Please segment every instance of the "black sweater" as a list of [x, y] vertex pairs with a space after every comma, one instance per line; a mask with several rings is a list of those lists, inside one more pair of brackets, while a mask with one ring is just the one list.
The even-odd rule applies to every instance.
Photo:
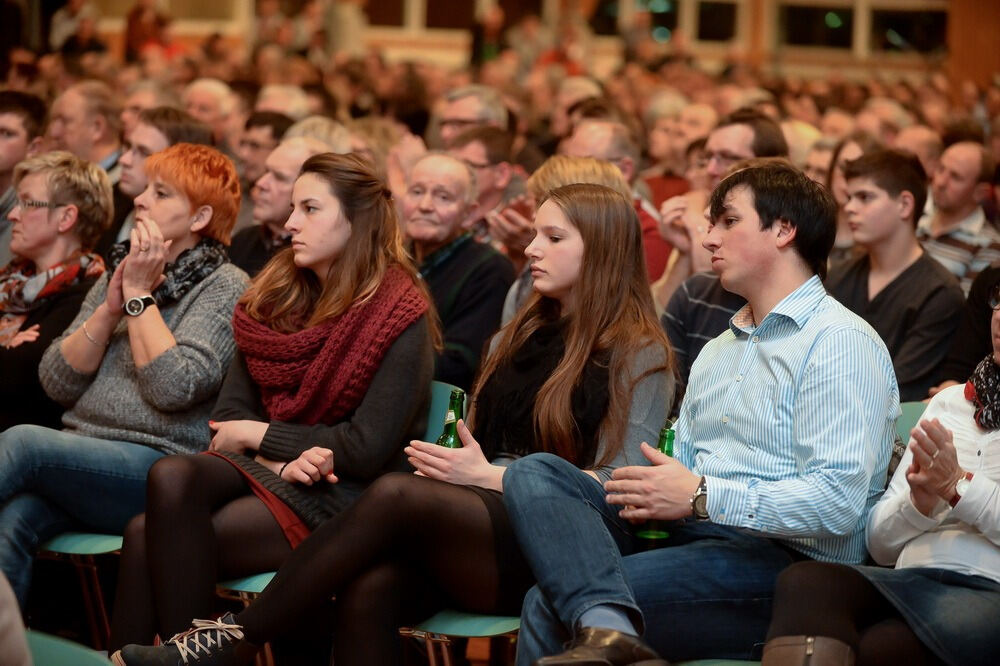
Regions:
[[87, 293], [97, 279], [91, 277], [69, 288], [31, 312], [20, 328], [24, 330], [39, 323], [39, 339], [8, 349], [0, 347], [0, 427], [0, 431], [17, 424], [33, 424], [57, 429], [61, 428], [61, 417], [65, 408], [47, 396], [40, 383], [38, 371], [40, 359], [52, 341], [63, 333], [77, 315]]
[[[486, 341], [499, 329], [506, 294], [515, 277], [513, 267], [508, 259], [488, 245], [464, 237], [455, 242], [462, 244], [453, 250], [448, 246], [427, 257], [420, 268], [441, 322], [445, 348], [436, 360], [434, 378], [470, 390]], [[440, 254], [448, 253], [444, 261], [438, 261]]]
[[[409, 469], [403, 449], [411, 439], [420, 439], [425, 432], [432, 374], [433, 353], [426, 318], [422, 317], [398, 337], [386, 353], [360, 405], [339, 423], [305, 425], [271, 420], [260, 447], [260, 455], [281, 462], [294, 460], [304, 451], [317, 445], [334, 451], [334, 471], [340, 480], [332, 486], [324, 481], [308, 486], [286, 482], [247, 456], [226, 454], [227, 458], [237, 464], [288, 505], [311, 529], [348, 506], [373, 480], [383, 473]], [[242, 354], [237, 350], [212, 414], [215, 421], [246, 419], [269, 422], [260, 397], [259, 389], [251, 377]]]

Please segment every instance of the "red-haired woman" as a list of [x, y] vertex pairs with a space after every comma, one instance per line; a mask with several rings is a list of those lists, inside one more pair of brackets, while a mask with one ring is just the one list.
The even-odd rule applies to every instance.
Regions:
[[425, 431], [437, 327], [428, 314], [430, 302], [404, 249], [392, 199], [370, 166], [355, 156], [324, 153], [307, 159], [293, 188], [293, 208], [285, 227], [291, 234], [291, 247], [275, 256], [256, 277], [237, 307], [233, 321], [237, 352], [209, 423], [214, 433], [209, 455], [171, 456], [156, 463], [149, 473], [146, 514], [133, 520], [126, 531], [112, 631], [112, 645], [151, 640], [155, 632], [167, 638], [187, 626], [191, 617], [212, 612], [216, 581], [278, 568], [312, 529], [349, 506], [372, 480], [387, 471], [407, 469], [403, 444]]
[[90, 289], [74, 322], [48, 348], [38, 368], [42, 386], [51, 398], [66, 406], [62, 431], [24, 424], [7, 429], [0, 437], [0, 568], [11, 579], [23, 604], [29, 589], [32, 551], [40, 541], [73, 525], [117, 533], [144, 507], [146, 478], [149, 467], [165, 454], [202, 451], [209, 436], [207, 418], [234, 350], [230, 315], [247, 282], [245, 274], [228, 262], [225, 249], [240, 200], [238, 177], [232, 162], [212, 147], [178, 144], [147, 159], [148, 188], [136, 199], [136, 222], [129, 241], [113, 248], [109, 271]]
[[535, 218], [536, 236], [525, 252], [531, 263], [535, 294], [499, 334], [481, 372], [469, 429], [460, 421], [461, 450], [413, 441], [406, 451], [420, 475], [392, 474], [379, 479], [351, 508], [326, 522], [295, 551], [257, 601], [239, 615], [202, 623], [158, 648], [127, 646], [112, 657], [120, 665], [180, 663], [181, 656], [200, 664], [246, 664], [261, 643], [288, 634], [313, 618], [323, 617], [335, 594], [335, 628], [334, 662], [339, 666], [401, 663], [397, 627], [422, 620], [444, 605], [480, 612], [519, 613], [521, 599], [534, 580], [512, 532], [502, 498], [505, 465], [520, 456], [547, 450], [571, 461], [596, 484], [608, 479], [615, 467], [641, 462], [640, 441], [654, 441], [670, 406], [673, 393], [672, 361], [666, 336], [657, 321], [647, 281], [640, 226], [629, 200], [609, 187], [577, 183], [553, 190]]

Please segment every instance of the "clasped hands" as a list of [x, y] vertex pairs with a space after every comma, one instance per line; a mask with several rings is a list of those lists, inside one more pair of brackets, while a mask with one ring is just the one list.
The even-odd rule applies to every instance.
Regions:
[[123, 302], [131, 298], [150, 294], [165, 280], [164, 271], [167, 253], [172, 243], [169, 239], [165, 241], [159, 228], [154, 222], [136, 218], [135, 225], [130, 234], [130, 249], [128, 254], [118, 265], [109, 281], [106, 298], [106, 306], [110, 314], [121, 315]]
[[966, 472], [959, 466], [952, 433], [936, 418], [932, 420], [921, 420], [918, 426], [911, 430], [912, 441], [910, 447], [913, 457], [906, 473], [912, 503], [922, 514], [930, 516], [940, 500], [947, 502], [954, 497], [956, 483], [965, 476]]
[[607, 503], [624, 507], [618, 512], [621, 517], [634, 523], [652, 519], [667, 520], [678, 520], [692, 515], [691, 499], [698, 487], [701, 478], [675, 459], [664, 454], [644, 441], [641, 445], [641, 450], [652, 466], [629, 466], [616, 469], [612, 474], [612, 479], [603, 485], [608, 494]]

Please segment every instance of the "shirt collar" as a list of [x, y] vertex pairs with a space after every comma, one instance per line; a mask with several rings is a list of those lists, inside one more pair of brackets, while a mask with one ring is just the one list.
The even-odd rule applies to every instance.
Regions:
[[[977, 206], [970, 214], [948, 232], [944, 235], [949, 235], [960, 231], [974, 236], [978, 236], [986, 223], [986, 216], [981, 206]], [[932, 228], [933, 215], [923, 215], [918, 223], [918, 231], [923, 235], [930, 236]]]
[[121, 154], [121, 150], [115, 150], [99, 162], [98, 164], [104, 171], [108, 171], [116, 165]]
[[764, 318], [759, 325], [755, 326], [751, 307], [748, 303], [738, 310], [730, 320], [730, 328], [735, 335], [749, 334], [772, 318], [783, 317], [792, 320], [800, 330], [805, 324], [814, 310], [827, 293], [818, 275], [814, 275], [776, 304]]

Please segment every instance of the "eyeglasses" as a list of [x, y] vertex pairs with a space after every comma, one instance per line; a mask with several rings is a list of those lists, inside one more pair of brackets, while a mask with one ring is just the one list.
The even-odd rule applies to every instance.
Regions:
[[56, 208], [67, 204], [61, 204], [53, 202], [25, 199], [18, 197], [15, 200], [15, 204], [23, 209]]
[[996, 284], [993, 288], [990, 293], [988, 304], [990, 308], [994, 311], [1000, 310], [1000, 284]]

